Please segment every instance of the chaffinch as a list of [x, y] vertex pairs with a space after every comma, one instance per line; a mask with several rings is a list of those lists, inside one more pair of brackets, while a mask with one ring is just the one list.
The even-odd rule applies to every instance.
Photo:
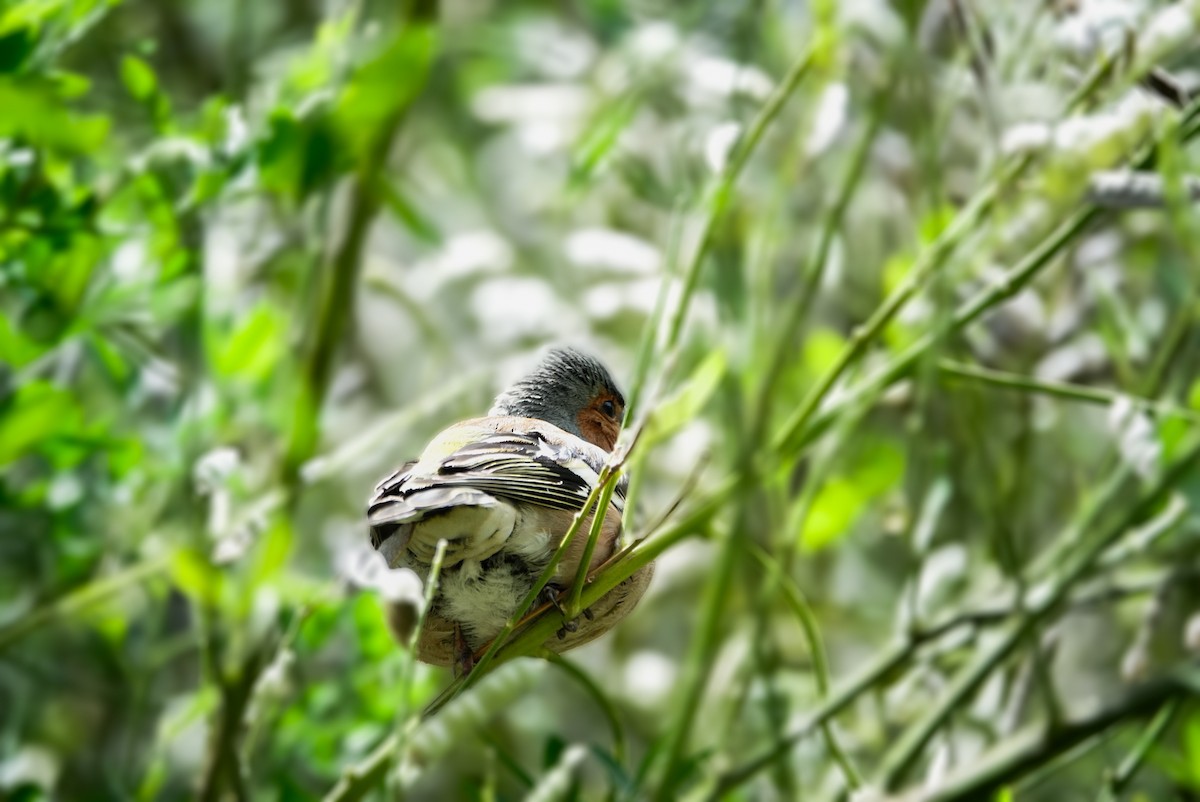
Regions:
[[[594, 486], [619, 433], [625, 401], [608, 371], [597, 359], [573, 349], [553, 349], [536, 368], [498, 396], [487, 417], [460, 422], [438, 433], [416, 461], [406, 464], [378, 485], [368, 511], [372, 543], [391, 567], [409, 567], [427, 582], [439, 539], [448, 541], [436, 593], [417, 642], [417, 658], [429, 663], [469, 670], [474, 656], [497, 635], [543, 571]], [[637, 604], [654, 570], [650, 564], [605, 595], [576, 622], [568, 622], [544, 645], [556, 653], [571, 649], [606, 633]], [[608, 508], [588, 570], [594, 570], [617, 552], [628, 480], [622, 476]], [[545, 593], [551, 601], [575, 579], [590, 528], [590, 516], [558, 565]], [[407, 643], [414, 623], [410, 608], [388, 605], [388, 624], [399, 641]]]

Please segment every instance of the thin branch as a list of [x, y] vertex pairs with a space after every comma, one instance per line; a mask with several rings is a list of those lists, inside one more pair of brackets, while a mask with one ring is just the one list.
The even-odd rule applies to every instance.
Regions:
[[[1028, 160], [1022, 160], [1012, 166], [987, 187], [963, 210], [910, 271], [906, 280], [866, 323], [854, 330], [838, 360], [814, 388], [775, 441], [776, 447], [785, 450], [798, 449], [825, 430], [843, 409], [876, 397], [884, 389], [910, 373], [921, 359], [944, 337], [973, 323], [1000, 303], [1014, 296], [1059, 255], [1084, 231], [1101, 218], [1105, 210], [1091, 203], [1078, 210], [998, 280], [959, 307], [953, 316], [919, 339], [830, 409], [819, 412], [821, 403], [847, 368], [857, 361], [869, 341], [874, 340], [924, 280], [922, 273], [934, 271], [965, 234], [963, 225], [976, 225], [981, 209], [990, 209], [995, 199], [993, 187]], [[1159, 143], [1169, 136], [1178, 136], [1184, 143], [1200, 134], [1200, 105], [1200, 101], [1188, 109], [1178, 127], [1171, 126], [1139, 151], [1133, 160], [1136, 170], [1151, 163]]]
[[[1009, 657], [1019, 644], [1034, 632], [1038, 626], [1056, 612], [1068, 598], [1073, 586], [1087, 575], [1105, 551], [1124, 533], [1149, 516], [1200, 458], [1200, 440], [1194, 440], [1170, 468], [1142, 496], [1138, 503], [1124, 506], [1124, 514], [1091, 540], [1078, 543], [1058, 574], [1030, 605], [1027, 615], [957, 675], [929, 712], [905, 732], [883, 759], [879, 785], [893, 791], [913, 767], [926, 744], [964, 700], [974, 693], [988, 676]], [[1108, 484], [1106, 489], [1084, 515], [1077, 528], [1082, 534], [1097, 525], [1102, 515], [1108, 513], [1127, 484], [1127, 469], [1122, 467]]]
[[711, 248], [716, 222], [724, 213], [732, 197], [734, 187], [745, 165], [768, 129], [800, 83], [813, 66], [816, 47], [810, 47], [793, 63], [785, 77], [775, 88], [755, 117], [741, 139], [736, 143], [730, 156], [711, 193], [709, 213], [705, 217], [699, 242], [684, 271], [684, 285], [678, 304], [670, 321], [663, 351], [670, 352], [678, 341], [704, 260]]
[[[757, 757], [722, 774], [707, 799], [715, 801], [750, 779], [775, 761], [783, 758], [801, 741], [809, 737], [830, 719], [912, 660], [922, 647], [964, 627], [980, 627], [1001, 625], [1017, 616], [1026, 616], [1031, 610], [1015, 605], [1015, 599], [1002, 604], [981, 607], [947, 616], [940, 621], [910, 632], [905, 640], [895, 643], [879, 653], [859, 675], [831, 695], [800, 725], [785, 738]], [[1078, 593], [1063, 602], [1063, 609], [1078, 609], [1151, 592], [1160, 586], [1164, 578], [1157, 575], [1142, 580], [1108, 586]]]
[[893, 645], [879, 654], [854, 678], [827, 698], [793, 731], [763, 754], [721, 775], [706, 798], [712, 802], [725, 798], [727, 794], [779, 759], [787, 755], [796, 744], [808, 737], [856, 700], [861, 695], [877, 685], [907, 662], [915, 653], [919, 643], [913, 638]]
[[[813, 672], [819, 698], [823, 699], [829, 697], [829, 677], [828, 660], [816, 617], [804, 595], [790, 575], [785, 575], [777, 563], [761, 547], [755, 546], [750, 551], [773, 576], [783, 589], [785, 598], [800, 625], [808, 645], [813, 665]], [[828, 751], [841, 770], [847, 787], [853, 791], [862, 786], [862, 777], [837, 739], [830, 722], [823, 722], [820, 726]]]
[[744, 499], [739, 509], [735, 524], [724, 533], [713, 571], [707, 582], [702, 606], [683, 667], [683, 677], [678, 698], [678, 708], [669, 728], [658, 784], [653, 798], [658, 802], [678, 798], [675, 789], [680, 766], [712, 667], [714, 654], [718, 646], [722, 614], [728, 605], [736, 560], [739, 537], [744, 530], [749, 501]]
[[[1126, 170], [1099, 171], [1091, 176], [1087, 196], [1090, 202], [1107, 209], [1165, 208], [1168, 204], [1166, 183], [1161, 175], [1155, 172]], [[1188, 175], [1179, 177], [1187, 200], [1192, 203], [1200, 202], [1200, 177]]]
[[117, 573], [95, 579], [68, 593], [28, 613], [0, 630], [0, 654], [23, 638], [44, 627], [63, 621], [73, 620], [90, 608], [102, 603], [118, 593], [140, 584], [165, 570], [171, 562], [166, 555], [137, 563]]
[[1128, 401], [1141, 411], [1160, 417], [1176, 417], [1200, 424], [1200, 413], [1179, 406], [1150, 399], [1130, 395], [1117, 391], [1069, 383], [1045, 380], [944, 359], [938, 362], [938, 370], [947, 377], [971, 380], [1008, 389], [1093, 404], [1110, 405], [1120, 400]]
[[617, 710], [603, 690], [586, 672], [562, 655], [548, 651], [545, 656], [547, 660], [572, 678], [594, 701], [608, 723], [612, 732], [613, 748], [613, 757], [617, 764], [623, 766], [627, 756], [626, 741], [623, 728]]
[[215, 802], [223, 798], [223, 790], [229, 791], [237, 802], [250, 802], [246, 770], [239, 747], [245, 727], [246, 714], [267, 655], [274, 651], [265, 643], [247, 656], [237, 673], [233, 676], [218, 675], [214, 677], [221, 693], [221, 703], [217, 712], [215, 726], [211, 729], [205, 769], [201, 774], [197, 798], [203, 802]]
[[[933, 788], [914, 790], [899, 798], [905, 802], [947, 802], [971, 799], [988, 799], [996, 791], [1086, 742], [1125, 722], [1146, 717], [1192, 692], [1180, 671], [1139, 686], [1119, 700], [1086, 716], [1070, 719], [1055, 728], [1044, 722], [1031, 725], [997, 745], [962, 769], [952, 774]], [[1180, 668], [1194, 671], [1199, 664], [1193, 663]]]
[[353, 318], [355, 293], [364, 261], [362, 256], [368, 234], [384, 201], [377, 176], [385, 168], [393, 141], [416, 93], [412, 92], [407, 102], [397, 103], [370, 134], [363, 159], [351, 181], [348, 220], [343, 236], [331, 253], [319, 276], [314, 325], [309, 328], [301, 370], [303, 385], [296, 407], [285, 466], [285, 479], [290, 486], [295, 484], [300, 467], [316, 450], [321, 409], [332, 377], [335, 361], [348, 321]]
[[1107, 777], [1099, 798], [1103, 802], [1120, 799], [1122, 793], [1135, 776], [1148, 756], [1150, 751], [1163, 735], [1183, 706], [1182, 697], [1172, 699], [1164, 704], [1137, 740], [1133, 748], [1112, 774]]
[[836, 361], [815, 383], [774, 441], [776, 450], [792, 451], [804, 443], [803, 437], [825, 398], [849, 368], [860, 360], [868, 345], [874, 341], [907, 303], [943, 265], [977, 227], [979, 222], [993, 207], [1003, 190], [1015, 182], [1032, 160], [1027, 156], [1006, 164], [992, 181], [988, 183], [954, 219], [928, 249], [922, 252], [902, 282], [863, 324], [854, 328]]

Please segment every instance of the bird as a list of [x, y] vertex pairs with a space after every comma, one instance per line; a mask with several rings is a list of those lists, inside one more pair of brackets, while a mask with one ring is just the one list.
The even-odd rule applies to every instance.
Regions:
[[[554, 348], [528, 373], [498, 395], [486, 416], [456, 423], [435, 435], [417, 459], [406, 463], [376, 486], [367, 511], [371, 543], [391, 568], [408, 567], [427, 583], [440, 539], [447, 543], [434, 594], [416, 642], [416, 657], [424, 662], [469, 672], [478, 654], [498, 635], [543, 572], [595, 485], [620, 433], [626, 402], [607, 368], [596, 357], [573, 348]], [[653, 572], [653, 562], [638, 571], [593, 604], [578, 621], [568, 621], [543, 645], [558, 654], [600, 637], [631, 611], [645, 591]], [[618, 552], [629, 477], [622, 475], [617, 482], [587, 571], [592, 572]], [[543, 600], [561, 609], [556, 598], [571, 585], [579, 569], [592, 519], [587, 517], [543, 590]], [[411, 606], [387, 603], [385, 616], [395, 639], [408, 644], [416, 622]]]

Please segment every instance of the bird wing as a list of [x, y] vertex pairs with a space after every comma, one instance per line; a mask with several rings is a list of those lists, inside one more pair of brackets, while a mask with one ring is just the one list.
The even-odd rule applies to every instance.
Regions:
[[[418, 491], [436, 488], [469, 488], [511, 501], [570, 511], [578, 510], [596, 485], [607, 455], [599, 449], [564, 432], [562, 437], [551, 437], [536, 428], [524, 432], [504, 431], [487, 433], [433, 461], [427, 453], [418, 463], [407, 465], [379, 485], [372, 507], [395, 497]], [[613, 504], [620, 512], [623, 508], [628, 479], [622, 475], [614, 492]]]

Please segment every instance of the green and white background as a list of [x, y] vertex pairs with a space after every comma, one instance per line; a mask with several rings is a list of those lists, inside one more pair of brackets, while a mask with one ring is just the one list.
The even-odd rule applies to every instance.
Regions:
[[[1200, 3], [1135, 0], [833, 2], [577, 0], [565, 3], [173, 0], [4, 0], [0, 5], [0, 799], [271, 799], [1187, 800], [1200, 796], [1200, 208], [1192, 205], [1200, 169]], [[611, 365], [634, 401], [632, 556], [601, 582], [657, 557], [657, 576], [638, 610], [611, 634], [551, 665], [518, 638], [472, 683], [412, 662], [383, 627], [379, 593], [419, 598], [416, 587], [368, 571], [364, 504], [375, 482], [451, 421], [475, 415], [548, 344], [584, 345]], [[1128, 169], [1152, 190], [1130, 200]]]

